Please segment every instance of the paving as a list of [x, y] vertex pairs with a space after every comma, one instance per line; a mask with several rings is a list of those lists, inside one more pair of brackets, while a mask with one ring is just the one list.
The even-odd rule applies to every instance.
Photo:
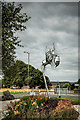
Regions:
[[80, 120], [80, 105], [74, 105], [75, 110], [79, 112], [79, 115], [78, 120]]
[[[2, 111], [6, 112], [7, 110], [7, 105], [9, 105], [11, 101], [14, 102], [14, 101], [18, 101], [20, 99], [16, 99], [12, 100], [2, 101], [0, 101], [0, 111]], [[3, 116], [2, 112], [0, 112], [0, 118], [2, 118]], [[1, 120], [2, 119], [0, 119], [0, 120]]]

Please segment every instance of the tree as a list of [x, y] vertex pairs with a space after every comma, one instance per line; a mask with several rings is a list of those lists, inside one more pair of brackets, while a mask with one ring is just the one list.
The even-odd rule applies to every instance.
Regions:
[[79, 78], [77, 83], [80, 85], [80, 80]]
[[2, 14], [1, 3], [0, 4], [0, 76], [2, 73], [1, 74], [2, 70], [2, 58], [1, 60], [2, 56], [2, 43], [1, 39], [2, 33]]
[[16, 46], [20, 46], [21, 48], [20, 42], [22, 41], [18, 40], [18, 37], [14, 35], [15, 32], [19, 30], [22, 31], [26, 29], [26, 28], [27, 27], [22, 24], [24, 23], [30, 19], [30, 17], [28, 17], [26, 13], [21, 13], [22, 6], [21, 4], [17, 5], [15, 4], [17, 3], [11, 2], [2, 2], [2, 68], [4, 75], [9, 68], [11, 66], [14, 64], [15, 56], [15, 52]]
[[56, 88], [59, 88], [59, 82], [57, 82]]
[[[30, 76], [28, 80], [28, 73], [27, 75], [28, 71], [28, 65], [26, 64], [22, 61], [17, 60], [14, 65], [9, 68], [6, 73], [3, 80], [3, 84], [7, 87], [10, 85], [13, 85], [20, 86], [20, 89], [23, 85], [27, 85], [27, 82], [29, 84], [30, 88], [37, 86], [39, 86], [39, 88], [45, 88], [45, 85], [42, 72], [39, 70], [34, 68], [33, 66], [29, 65], [29, 76]], [[50, 85], [50, 81], [48, 77], [46, 76], [48, 87]]]
[[71, 88], [71, 87], [70, 83], [66, 83], [61, 87], [65, 88], [69, 88], [67, 89]]

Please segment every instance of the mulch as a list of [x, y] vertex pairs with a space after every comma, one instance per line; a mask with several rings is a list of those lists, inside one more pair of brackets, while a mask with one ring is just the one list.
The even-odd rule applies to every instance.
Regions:
[[59, 100], [49, 100], [45, 102], [45, 108], [44, 106], [43, 110], [50, 110], [48, 111], [55, 109], [57, 106]]

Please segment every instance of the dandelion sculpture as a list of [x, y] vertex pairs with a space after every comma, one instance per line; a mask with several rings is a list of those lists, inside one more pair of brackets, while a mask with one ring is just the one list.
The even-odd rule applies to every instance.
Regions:
[[55, 47], [53, 43], [53, 47], [50, 49], [48, 49], [45, 53], [45, 55], [46, 59], [42, 61], [41, 70], [42, 68], [43, 76], [44, 80], [46, 89], [47, 91], [47, 95], [49, 98], [49, 94], [46, 80], [45, 73], [45, 69], [48, 64], [50, 64], [52, 66], [57, 67], [60, 63], [60, 58], [55, 52]]

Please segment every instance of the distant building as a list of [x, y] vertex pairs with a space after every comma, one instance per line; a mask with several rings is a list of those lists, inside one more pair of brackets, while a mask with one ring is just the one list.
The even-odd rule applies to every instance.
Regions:
[[35, 86], [35, 89], [39, 89], [39, 86]]
[[59, 82], [55, 82], [51, 81], [50, 84], [51, 82], [51, 89], [54, 89], [58, 83]]

